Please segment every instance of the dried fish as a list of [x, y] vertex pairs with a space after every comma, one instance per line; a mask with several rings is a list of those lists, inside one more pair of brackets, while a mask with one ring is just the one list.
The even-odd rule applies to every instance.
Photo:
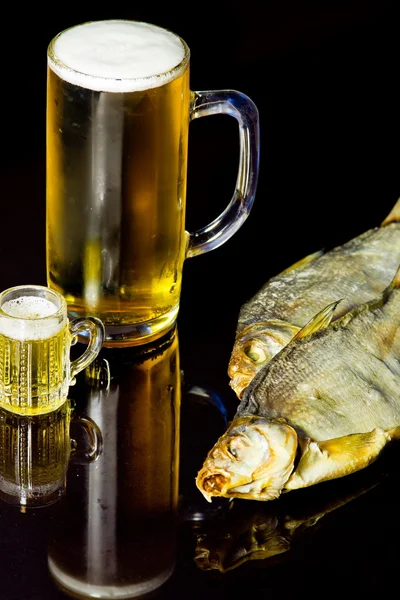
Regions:
[[312, 319], [271, 361], [264, 365], [246, 389], [235, 416], [227, 430], [210, 451], [196, 479], [197, 486], [209, 501], [215, 496], [265, 500], [278, 498], [282, 492], [306, 487], [358, 471], [373, 462], [389, 442], [400, 437], [400, 267], [390, 285], [375, 299], [354, 308], [336, 321], [331, 321], [339, 301], [332, 303]]
[[333, 318], [339, 318], [354, 307], [375, 297], [390, 283], [400, 262], [400, 200], [398, 200], [380, 227], [373, 228], [344, 244], [325, 253], [317, 252], [308, 256], [280, 274], [270, 279], [240, 310], [235, 340], [228, 367], [230, 385], [239, 398], [258, 371], [293, 338], [296, 333], [319, 311], [329, 304], [339, 299], [343, 298]]

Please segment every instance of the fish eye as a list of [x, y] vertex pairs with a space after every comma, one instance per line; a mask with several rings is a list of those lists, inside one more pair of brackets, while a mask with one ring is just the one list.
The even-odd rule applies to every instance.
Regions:
[[266, 359], [266, 355], [264, 351], [258, 344], [252, 343], [246, 346], [245, 346], [243, 350], [246, 356], [253, 362], [257, 364], [263, 363]]
[[242, 443], [240, 439], [236, 438], [231, 440], [229, 444], [227, 446], [227, 450], [230, 455], [232, 455], [232, 457], [236, 459], [240, 458], [240, 451], [242, 447]]
[[236, 449], [234, 447], [230, 446], [228, 447], [228, 451], [234, 458], [238, 458], [238, 453]]

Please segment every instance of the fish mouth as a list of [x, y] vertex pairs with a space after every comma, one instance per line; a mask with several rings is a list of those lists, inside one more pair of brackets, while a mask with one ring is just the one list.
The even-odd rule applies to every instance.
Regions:
[[245, 478], [246, 477], [235, 478], [234, 483], [230, 474], [226, 474], [205, 468], [198, 474], [196, 485], [208, 502], [212, 502], [212, 497], [238, 498], [254, 500], [254, 499], [263, 500], [273, 500], [279, 496], [279, 492], [273, 489], [267, 489], [259, 490], [257, 485], [252, 476]]
[[229, 483], [230, 478], [226, 476], [221, 473], [214, 473], [206, 475], [202, 478], [202, 488], [204, 491], [208, 500], [211, 501], [210, 499], [212, 494], [222, 494]]
[[221, 471], [211, 470], [205, 466], [199, 473], [196, 480], [196, 485], [208, 502], [211, 502], [213, 496], [226, 496], [228, 492], [231, 481], [231, 477], [229, 473]]

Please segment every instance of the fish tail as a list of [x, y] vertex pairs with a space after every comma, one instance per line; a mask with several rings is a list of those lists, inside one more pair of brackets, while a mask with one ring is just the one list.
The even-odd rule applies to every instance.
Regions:
[[385, 226], [391, 223], [400, 221], [400, 198], [399, 198], [393, 207], [390, 212], [381, 224], [381, 227]]

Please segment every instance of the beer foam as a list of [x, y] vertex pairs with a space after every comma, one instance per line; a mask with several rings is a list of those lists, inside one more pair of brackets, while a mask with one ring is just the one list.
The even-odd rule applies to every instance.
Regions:
[[52, 50], [49, 52], [48, 61], [50, 68], [61, 78], [75, 85], [98, 91], [119, 92], [139, 91], [160, 86], [175, 78], [177, 74], [174, 69], [180, 65], [183, 73], [187, 63], [182, 63], [186, 53], [185, 47], [180, 37], [165, 29], [147, 23], [122, 20], [107, 20], [84, 23], [68, 29], [56, 36]]
[[23, 297], [13, 299], [6, 302], [2, 305], [2, 311], [13, 317], [25, 319], [32, 319], [43, 318], [55, 313], [58, 309], [54, 304], [45, 298], [36, 296], [21, 296]]
[[57, 313], [58, 309], [54, 304], [45, 298], [36, 296], [23, 296], [5, 302], [1, 308], [3, 313], [15, 319], [12, 319], [0, 314], [0, 333], [6, 336], [20, 341], [27, 340], [36, 340], [45, 339], [54, 335], [62, 329], [64, 322], [60, 322], [60, 318], [48, 319], [45, 318]]

